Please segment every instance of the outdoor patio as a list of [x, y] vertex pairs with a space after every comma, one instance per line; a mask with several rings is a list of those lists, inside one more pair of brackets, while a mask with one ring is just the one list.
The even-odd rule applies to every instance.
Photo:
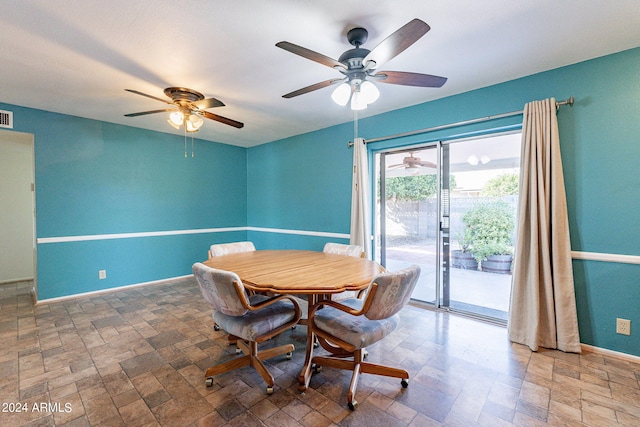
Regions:
[[[450, 308], [493, 317], [506, 322], [510, 303], [511, 274], [499, 274], [452, 268], [450, 276]], [[392, 271], [400, 269], [412, 264], [418, 264], [421, 268], [420, 278], [412, 297], [416, 300], [434, 303], [435, 298], [436, 274], [436, 252], [434, 244], [422, 244], [395, 242], [392, 246], [388, 246], [387, 253], [386, 268]]]

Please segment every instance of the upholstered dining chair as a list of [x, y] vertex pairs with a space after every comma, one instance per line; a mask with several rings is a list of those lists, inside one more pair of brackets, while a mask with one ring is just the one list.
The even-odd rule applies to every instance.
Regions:
[[[238, 241], [240, 242], [235, 242], [219, 244], [214, 244], [210, 246], [208, 253], [208, 258], [210, 259], [215, 256], [220, 256], [228, 254], [244, 252], [251, 252], [256, 250], [256, 249], [252, 241]], [[230, 345], [236, 344], [236, 339], [234, 336], [230, 335], [228, 340]], [[216, 323], [214, 326], [214, 330], [220, 330], [220, 326]]]
[[359, 374], [366, 373], [401, 378], [401, 385], [407, 388], [409, 376], [407, 370], [364, 362], [363, 349], [381, 340], [395, 330], [399, 322], [398, 312], [407, 304], [414, 289], [420, 274], [420, 268], [415, 265], [398, 271], [379, 274], [372, 281], [364, 300], [353, 298], [339, 302], [335, 301], [322, 301], [311, 308], [308, 326], [319, 338], [320, 345], [332, 355], [312, 357], [312, 365], [316, 373], [320, 371], [322, 366], [349, 370], [353, 371], [348, 393], [348, 406], [352, 411], [358, 406], [355, 397]]
[[323, 252], [328, 253], [336, 254], [345, 255], [365, 258], [365, 253], [362, 246], [356, 245], [351, 245], [329, 242], [324, 245]]
[[235, 242], [220, 244], [214, 244], [210, 246], [209, 253], [209, 258], [212, 258], [214, 256], [219, 256], [234, 253], [255, 251], [256, 249], [254, 245], [251, 241], [238, 241], [240, 242]]
[[290, 358], [294, 348], [291, 343], [258, 351], [258, 344], [263, 342], [281, 333], [297, 323], [300, 317], [300, 309], [295, 299], [283, 295], [271, 297], [259, 294], [248, 296], [240, 279], [235, 273], [212, 268], [200, 263], [194, 263], [192, 270], [204, 298], [213, 308], [213, 320], [225, 330], [238, 338], [238, 348], [245, 354], [209, 368], [205, 372], [207, 386], [213, 385], [213, 376], [234, 370], [246, 366], [254, 367], [267, 384], [267, 394], [273, 393], [274, 379], [263, 363], [264, 360], [283, 354]]
[[[356, 257], [365, 258], [365, 252], [362, 246], [358, 245], [351, 245], [329, 242], [324, 245], [323, 252], [326, 253], [336, 254]], [[350, 291], [346, 291], [341, 293], [333, 295], [332, 299], [338, 301], [358, 296], [359, 297], [363, 297], [363, 292]]]

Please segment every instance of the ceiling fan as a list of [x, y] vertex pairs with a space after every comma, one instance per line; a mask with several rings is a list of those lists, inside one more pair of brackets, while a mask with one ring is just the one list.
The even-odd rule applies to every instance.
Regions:
[[169, 124], [178, 129], [184, 124], [186, 132], [195, 132], [202, 126], [203, 122], [202, 117], [209, 119], [237, 128], [242, 128], [245, 124], [207, 111], [205, 109], [224, 106], [225, 104], [214, 98], [205, 98], [203, 94], [194, 90], [182, 87], [170, 87], [163, 90], [165, 94], [170, 100], [164, 99], [143, 93], [139, 91], [130, 89], [125, 89], [126, 91], [153, 99], [170, 105], [174, 108], [168, 108], [128, 114], [125, 114], [126, 117], [133, 117], [164, 112], [170, 112]]
[[295, 54], [335, 69], [341, 73], [343, 77], [326, 80], [283, 95], [284, 98], [291, 98], [333, 85], [341, 83], [333, 92], [332, 97], [337, 104], [346, 105], [351, 99], [351, 108], [355, 110], [366, 108], [367, 104], [375, 101], [380, 94], [372, 81], [390, 84], [423, 87], [440, 87], [446, 82], [448, 78], [431, 75], [410, 72], [394, 71], [377, 71], [378, 68], [402, 52], [418, 40], [431, 29], [429, 25], [419, 19], [413, 19], [385, 39], [371, 51], [361, 47], [366, 41], [369, 35], [365, 28], [358, 27], [350, 29], [347, 34], [347, 39], [354, 48], [347, 50], [336, 60], [319, 53], [286, 41], [278, 42], [276, 46]]
[[423, 161], [418, 157], [414, 157], [413, 152], [410, 152], [408, 157], [404, 157], [403, 162], [399, 164], [391, 165], [386, 168], [389, 170], [393, 170], [403, 168], [409, 173], [414, 175], [419, 173], [421, 167], [426, 168], [432, 168], [434, 169], [438, 167], [435, 163], [427, 161]]

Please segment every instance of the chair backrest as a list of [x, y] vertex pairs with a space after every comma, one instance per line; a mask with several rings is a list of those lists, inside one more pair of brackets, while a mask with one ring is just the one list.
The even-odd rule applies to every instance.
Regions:
[[356, 257], [360, 257], [364, 258], [365, 253], [364, 252], [362, 246], [356, 245], [349, 245], [329, 242], [324, 245], [323, 253], [327, 253], [345, 255]]
[[196, 279], [205, 300], [217, 311], [232, 316], [242, 316], [248, 311], [242, 304], [236, 285], [242, 283], [236, 273], [212, 268], [200, 263], [195, 263], [192, 267], [193, 274]]
[[409, 300], [418, 280], [420, 273], [420, 266], [414, 265], [404, 269], [393, 272], [384, 273], [377, 276], [372, 280], [372, 284], [375, 283], [377, 287], [370, 306], [364, 316], [372, 320], [378, 320], [390, 317], [397, 313], [406, 305]]
[[222, 244], [215, 244], [210, 246], [210, 256], [219, 256], [233, 253], [244, 252], [248, 252], [255, 251], [256, 249], [253, 243], [249, 241], [243, 241], [239, 242], [235, 242]]

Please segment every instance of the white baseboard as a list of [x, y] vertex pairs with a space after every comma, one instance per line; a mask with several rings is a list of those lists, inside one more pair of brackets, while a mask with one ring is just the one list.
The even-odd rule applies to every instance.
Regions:
[[640, 364], [640, 356], [637, 356], [611, 350], [593, 346], [585, 344], [581, 344], [582, 351], [620, 359], [626, 361], [634, 363]]
[[32, 277], [26, 277], [28, 278], [23, 278], [4, 280], [0, 281], [0, 285], [10, 284], [15, 283], [28, 281], [32, 281], [35, 279]]
[[109, 293], [115, 292], [138, 287], [153, 285], [164, 283], [169, 281], [187, 278], [191, 276], [191, 274], [187, 275], [163, 279], [135, 284], [128, 285], [111, 288], [76, 294], [40, 300], [35, 302], [36, 305], [44, 304], [72, 299]]

